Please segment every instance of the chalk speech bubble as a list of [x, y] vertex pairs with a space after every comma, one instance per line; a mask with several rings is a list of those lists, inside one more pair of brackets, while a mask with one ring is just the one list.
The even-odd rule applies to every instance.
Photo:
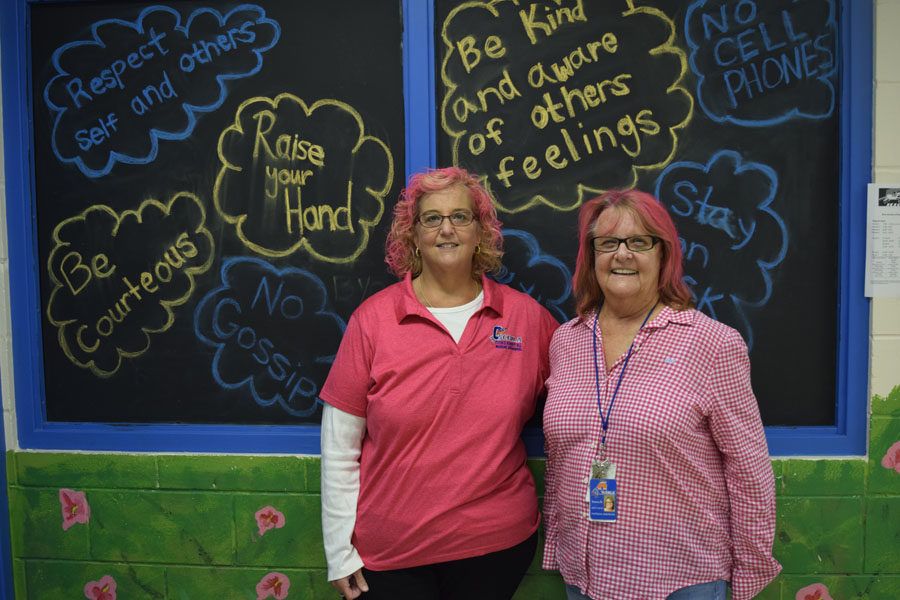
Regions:
[[783, 219], [771, 206], [778, 187], [778, 178], [773, 168], [763, 164], [744, 160], [736, 151], [722, 150], [711, 157], [705, 165], [693, 162], [676, 162], [668, 166], [657, 180], [656, 195], [668, 209], [677, 226], [685, 257], [685, 274], [694, 292], [697, 308], [741, 330], [747, 340], [748, 346], [752, 346], [753, 332], [745, 313], [746, 307], [761, 307], [769, 301], [773, 291], [772, 270], [784, 260], [788, 250], [789, 234]]
[[496, 0], [492, 2], [466, 2], [450, 12], [442, 28], [444, 55], [441, 70], [444, 93], [441, 105], [441, 127], [451, 137], [453, 162], [481, 175], [496, 197], [499, 210], [516, 213], [542, 203], [563, 210], [575, 209], [587, 197], [614, 186], [632, 186], [639, 170], [661, 168], [673, 158], [678, 143], [677, 132], [692, 118], [693, 98], [680, 84], [688, 66], [684, 52], [674, 45], [675, 27], [671, 19], [657, 8], [635, 7], [631, 1], [589, 2], [566, 0], [524, 3]]
[[52, 288], [46, 310], [49, 322], [58, 329], [58, 341], [64, 353], [75, 364], [101, 377], [113, 375], [119, 368], [123, 358], [134, 358], [149, 350], [152, 334], [167, 331], [175, 320], [175, 309], [189, 299], [195, 288], [194, 277], [208, 270], [212, 260], [214, 242], [205, 225], [205, 208], [194, 194], [180, 192], [165, 205], [153, 199], [144, 201], [137, 209], [118, 214], [106, 205], [95, 205], [57, 225], [53, 232], [54, 247], [49, 255], [47, 267]]
[[491, 277], [497, 281], [510, 286], [531, 296], [550, 311], [556, 319], [562, 322], [568, 318], [561, 307], [571, 295], [571, 273], [562, 261], [542, 251], [536, 238], [531, 234], [525, 231], [510, 229], [502, 230], [504, 241], [504, 252], [503, 265], [500, 272]]
[[44, 101], [55, 117], [52, 135], [53, 152], [61, 162], [74, 164], [88, 177], [96, 178], [108, 174], [116, 162], [146, 165], [157, 157], [159, 140], [184, 140], [193, 132], [199, 114], [216, 110], [227, 97], [226, 81], [252, 76], [262, 68], [264, 53], [276, 44], [280, 36], [280, 26], [257, 5], [244, 4], [223, 15], [213, 8], [201, 8], [193, 11], [182, 26], [180, 13], [166, 6], [151, 6], [143, 10], [135, 22], [113, 19], [100, 20], [91, 27], [92, 39], [71, 42], [57, 48], [52, 57], [53, 77], [44, 89]]
[[268, 257], [281, 257], [303, 250], [322, 262], [351, 263], [367, 246], [371, 229], [379, 223], [384, 211], [384, 198], [393, 183], [394, 171], [392, 153], [383, 141], [366, 133], [361, 115], [346, 103], [329, 99], [317, 101], [310, 105], [294, 95], [283, 93], [272, 99], [262, 97], [247, 99], [237, 110], [234, 123], [220, 134], [218, 150], [222, 165], [216, 180], [213, 197], [217, 211], [234, 227], [240, 240], [253, 251]]
[[768, 126], [793, 118], [823, 119], [833, 113], [835, 101], [834, 77], [837, 71], [837, 27], [833, 0], [776, 0], [758, 1], [698, 0], [691, 4], [685, 17], [685, 35], [691, 49], [690, 62], [692, 70], [698, 75], [697, 94], [700, 105], [709, 118], [717, 122], [731, 122], [739, 125], [759, 127]]
[[327, 294], [321, 279], [307, 271], [291, 267], [279, 269], [258, 258], [237, 257], [226, 260], [221, 269], [222, 285], [205, 296], [195, 310], [195, 334], [203, 342], [217, 349], [211, 366], [213, 379], [223, 388], [236, 389], [246, 386], [255, 402], [261, 406], [279, 405], [286, 413], [295, 416], [310, 416], [318, 407], [316, 398], [334, 359], [345, 325], [342, 319], [327, 307]]

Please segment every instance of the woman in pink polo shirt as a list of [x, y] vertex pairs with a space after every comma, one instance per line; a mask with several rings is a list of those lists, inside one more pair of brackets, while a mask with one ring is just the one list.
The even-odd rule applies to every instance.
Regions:
[[532, 298], [484, 276], [500, 266], [502, 235], [490, 196], [472, 175], [456, 167], [412, 175], [395, 208], [385, 261], [401, 281], [368, 298], [352, 315], [320, 398], [326, 403], [322, 421], [322, 521], [329, 580], [346, 598], [387, 599], [507, 599], [512, 597], [535, 551], [539, 518], [535, 491], [520, 433], [534, 410], [548, 372], [547, 348], [558, 322]]
[[777, 575], [781, 567], [771, 555], [775, 523], [775, 489], [765, 436], [750, 382], [750, 362], [740, 333], [691, 308], [691, 294], [682, 280], [682, 253], [676, 229], [665, 208], [649, 193], [612, 190], [583, 204], [579, 216], [579, 250], [573, 284], [578, 316], [555, 331], [550, 350], [551, 372], [543, 418], [547, 457], [543, 567], [561, 571], [569, 600], [725, 600], [729, 581], [733, 600], [752, 599]]

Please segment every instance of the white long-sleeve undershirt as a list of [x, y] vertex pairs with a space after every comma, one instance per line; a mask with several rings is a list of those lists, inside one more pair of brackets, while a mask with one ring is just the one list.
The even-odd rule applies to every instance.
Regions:
[[367, 419], [347, 413], [325, 403], [322, 417], [321, 432], [321, 485], [323, 542], [327, 561], [328, 580], [333, 581], [348, 576], [362, 567], [363, 563], [357, 551], [351, 544], [351, 537], [354, 529], [360, 487], [359, 476], [359, 460]]

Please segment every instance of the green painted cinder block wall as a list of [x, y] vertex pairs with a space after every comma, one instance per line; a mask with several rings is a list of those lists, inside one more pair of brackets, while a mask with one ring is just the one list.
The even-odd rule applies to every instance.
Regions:
[[[9, 451], [6, 455], [16, 600], [85, 599], [85, 585], [109, 575], [115, 580], [117, 597], [123, 600], [191, 600], [258, 599], [257, 584], [272, 572], [287, 576], [289, 600], [338, 598], [325, 579], [319, 508], [319, 461], [316, 457], [90, 454]], [[767, 600], [796, 600], [801, 589], [801, 600], [823, 599], [821, 583], [834, 600], [854, 598], [889, 600], [900, 598], [900, 468], [882, 466], [887, 453], [900, 453], [900, 385], [889, 396], [873, 398], [868, 460], [774, 460], [773, 467], [779, 492], [775, 554], [784, 566], [783, 574], [758, 597]], [[562, 600], [565, 596], [559, 576], [540, 570], [537, 556], [515, 600]], [[63, 529], [60, 489], [84, 492], [90, 511], [89, 520]], [[283, 513], [284, 526], [259, 533], [255, 512], [268, 505]], [[541, 494], [543, 460], [529, 461]]]

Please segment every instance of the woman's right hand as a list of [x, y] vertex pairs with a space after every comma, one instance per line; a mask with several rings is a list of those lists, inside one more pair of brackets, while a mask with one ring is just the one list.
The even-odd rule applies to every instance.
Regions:
[[330, 582], [342, 595], [344, 599], [351, 600], [357, 598], [363, 593], [370, 591], [362, 573], [362, 569], [360, 569], [350, 575]]

